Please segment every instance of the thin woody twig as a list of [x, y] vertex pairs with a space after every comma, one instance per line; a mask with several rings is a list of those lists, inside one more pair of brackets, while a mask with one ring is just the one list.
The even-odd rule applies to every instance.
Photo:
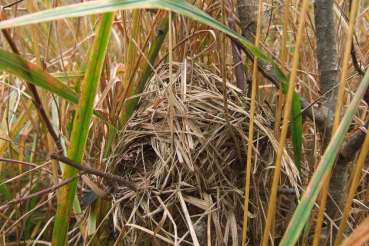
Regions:
[[0, 206], [0, 211], [5, 209], [9, 207], [10, 205], [15, 204], [21, 203], [25, 201], [33, 198], [39, 196], [52, 192], [71, 182], [75, 179], [79, 177], [85, 173], [80, 173], [80, 174], [73, 176], [53, 186], [42, 190], [20, 198], [9, 201], [9, 202], [2, 206]]
[[85, 165], [83, 166], [76, 162], [62, 155], [58, 154], [51, 154], [50, 157], [52, 159], [58, 160], [66, 164], [75, 168], [88, 174], [91, 174], [111, 180], [122, 184], [134, 191], [138, 191], [135, 185], [128, 181], [124, 178], [120, 176], [103, 172], [93, 168], [91, 168]]
[[13, 2], [3, 6], [4, 9], [13, 7], [13, 6], [18, 4], [24, 1], [25, 0], [17, 0]]
[[0, 157], [0, 161], [3, 162], [11, 163], [15, 164], [19, 164], [35, 167], [39, 166], [33, 163], [23, 161], [11, 159]]

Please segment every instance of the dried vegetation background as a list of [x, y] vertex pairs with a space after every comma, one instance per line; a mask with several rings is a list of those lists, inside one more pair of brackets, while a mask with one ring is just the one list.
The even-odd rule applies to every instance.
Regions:
[[[127, 95], [129, 84], [142, 81], [148, 51], [168, 13], [161, 10], [142, 10], [138, 11], [116, 11], [112, 34], [95, 103], [95, 109], [100, 115], [92, 120], [83, 164], [98, 171], [121, 176], [139, 189], [135, 192], [118, 182], [92, 174], [80, 176], [77, 190], [80, 200], [74, 207], [68, 233], [68, 245], [241, 245], [242, 235], [247, 138], [249, 125], [250, 97], [248, 90], [252, 77], [252, 63], [230, 39], [224, 39], [219, 32], [179, 15], [173, 15], [169, 42], [167, 36], [155, 62], [150, 65], [154, 70], [140, 95]], [[54, 217], [57, 204], [56, 194], [61, 180], [61, 164], [49, 158], [56, 148], [32, 101], [32, 96], [24, 81], [6, 72], [1, 72], [0, 80], [0, 245], [50, 245]], [[302, 194], [325, 148], [321, 119], [326, 105], [319, 81], [320, 73], [316, 56], [316, 32], [312, 9], [307, 14], [297, 82], [297, 91], [303, 100], [303, 151], [300, 171], [296, 168], [290, 137], [283, 152], [282, 171], [278, 191], [277, 213], [273, 225], [273, 244], [278, 244]], [[63, 81], [78, 93], [95, 32], [100, 16], [91, 16], [34, 25], [8, 30], [22, 57]], [[259, 73], [258, 84], [249, 205], [248, 245], [259, 245], [262, 238], [278, 143], [278, 130], [275, 129], [279, 90], [273, 82]], [[299, 12], [299, 1], [289, 2], [287, 44], [283, 47], [283, 1], [263, 1], [261, 44], [288, 72], [294, 50]], [[369, 2], [364, 0], [360, 4], [353, 43], [353, 52], [346, 81], [344, 106], [349, 104], [369, 62]], [[64, 149], [68, 147], [76, 106], [40, 88], [41, 101]], [[352, 164], [365, 136], [365, 125], [368, 119], [368, 95], [361, 103], [339, 156], [345, 160], [347, 177], [351, 176]], [[248, 31], [237, 13], [241, 1], [223, 1], [204, 0], [190, 2], [247, 37]], [[347, 235], [367, 217], [369, 199], [367, 162], [365, 163], [348, 224]], [[341, 64], [348, 24], [349, 0], [335, 3], [338, 63]], [[22, 1], [2, 11], [7, 18], [79, 1]], [[319, 209], [315, 209], [300, 244], [310, 245], [313, 239], [315, 218]], [[131, 110], [124, 107], [124, 101], [140, 97], [137, 109], [124, 127], [125, 118], [122, 113]], [[323, 237], [328, 240], [340, 221], [327, 214]], [[0, 49], [12, 50], [3, 34], [0, 38]], [[343, 180], [339, 191], [345, 193], [347, 180]], [[13, 1], [2, 0], [0, 4], [5, 6]], [[281, 58], [282, 49], [286, 52], [285, 58]], [[111, 139], [112, 128], [117, 134]], [[349, 143], [356, 140], [355, 145]]]

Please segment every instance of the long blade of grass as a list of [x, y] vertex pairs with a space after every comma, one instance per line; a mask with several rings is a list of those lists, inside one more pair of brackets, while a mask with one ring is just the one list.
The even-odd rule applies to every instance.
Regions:
[[[250, 192], [251, 178], [251, 172], [253, 151], [254, 126], [254, 119], [256, 108], [257, 97], [256, 97], [258, 85], [258, 81], [257, 58], [254, 59], [253, 68], [252, 80], [251, 91], [251, 99], [250, 114], [249, 112], [250, 117], [248, 133], [247, 151], [246, 168], [245, 181], [244, 204], [243, 218], [242, 237], [242, 245], [247, 245], [248, 218], [249, 196]], [[255, 42], [255, 46], [259, 48], [260, 42], [261, 31], [262, 21], [262, 15], [264, 14], [262, 6], [263, 6], [263, 2], [260, 0], [258, 2], [258, 10], [256, 31]]]
[[48, 73], [44, 71], [41, 67], [32, 63], [28, 62], [16, 54], [6, 51], [0, 49], [0, 70], [2, 70], [12, 74], [33, 84], [56, 94], [60, 96], [65, 99], [74, 103], [78, 103], [78, 97], [76, 93], [66, 85]]
[[[133, 74], [136, 73], [135, 68], [135, 62], [138, 62], [139, 57], [138, 55], [139, 51], [135, 45], [135, 40], [138, 40], [141, 32], [141, 25], [140, 21], [141, 11], [136, 9], [132, 14], [132, 22], [131, 33], [126, 56], [126, 60], [125, 64], [127, 64], [126, 69], [126, 75], [123, 82], [124, 90], [124, 94], [128, 96], [135, 95], [137, 93], [132, 94], [132, 90], [134, 90], [135, 84], [133, 81]], [[127, 122], [131, 114], [130, 112], [125, 110], [125, 107], [123, 107], [122, 114], [122, 118], [123, 126]], [[125, 100], [126, 98], [122, 99]]]
[[[79, 96], [76, 92], [61, 81], [73, 78], [79, 78], [84, 76], [81, 74], [71, 74], [70, 76], [65, 74], [55, 74], [55, 76], [45, 71], [39, 66], [35, 64], [29, 62], [25, 60], [20, 56], [16, 54], [0, 49], [0, 70], [7, 72], [34, 85], [38, 86], [52, 93], [54, 93], [64, 99], [74, 104], [78, 104], [79, 100]], [[109, 124], [104, 117], [99, 112], [95, 111], [93, 114], [106, 123]], [[0, 146], [0, 154], [2, 151], [3, 146]], [[61, 80], [58, 79], [60, 76]]]
[[[246, 48], [258, 59], [271, 66], [282, 86], [287, 88], [288, 80], [276, 63], [264, 52], [246, 39], [243, 36], [227, 27], [196, 7], [182, 0], [102, 0], [98, 1], [94, 1], [79, 3], [42, 11], [8, 20], [0, 22], [0, 29], [26, 25], [70, 17], [77, 17], [120, 10], [141, 9], [151, 8], [169, 10], [193, 19], [201, 23], [205, 24], [222, 32], [237, 40]], [[299, 105], [300, 101], [299, 96], [295, 95], [292, 102], [292, 137], [294, 147], [296, 164], [298, 167], [301, 158], [302, 128], [302, 117]], [[287, 93], [286, 89], [282, 90]]]
[[[288, 40], [289, 18], [289, 16], [290, 0], [284, 0], [283, 16], [282, 35], [282, 40], [280, 50], [281, 48], [281, 53], [280, 57], [281, 63], [287, 67], [288, 67], [288, 56], [289, 58], [287, 44]], [[282, 117], [283, 105], [284, 98], [282, 89], [280, 88], [279, 87], [278, 96], [278, 100], [275, 112], [275, 123], [274, 128], [276, 137], [278, 138], [280, 133], [281, 117]]]
[[103, 0], [99, 1], [93, 1], [74, 4], [42, 11], [30, 14], [0, 22], [0, 29], [2, 29], [38, 23], [70, 17], [78, 17], [95, 14], [98, 14], [120, 10], [145, 9], [149, 8], [169, 10], [191, 18], [197, 21], [210, 26], [238, 40], [258, 58], [263, 60], [268, 63], [272, 63], [272, 60], [265, 53], [258, 49], [250, 42], [239, 34], [217, 21], [207, 14], [196, 7], [182, 0]]
[[360, 83], [360, 85], [343, 118], [338, 128], [325, 151], [320, 162], [309, 183], [296, 210], [295, 211], [287, 229], [280, 243], [281, 246], [289, 246], [295, 244], [309, 217], [315, 201], [316, 201], [319, 192], [323, 185], [324, 178], [331, 169], [337, 154], [351, 123], [353, 116], [357, 109], [362, 98], [367, 90], [369, 83], [369, 69], [368, 69], [363, 79]]
[[[72, 160], [80, 163], [83, 157], [85, 147], [87, 140], [89, 127], [93, 112], [94, 101], [97, 89], [99, 83], [111, 33], [113, 18], [113, 13], [106, 13], [103, 17], [99, 25], [93, 45], [91, 49], [86, 73], [81, 85], [81, 97], [73, 124], [71, 136], [71, 144], [68, 150], [68, 157]], [[58, 195], [58, 203], [52, 239], [53, 245], [65, 246], [68, 228], [68, 223], [73, 201], [75, 197], [77, 185], [77, 180], [75, 180], [68, 185], [61, 188]], [[67, 179], [75, 175], [77, 170], [69, 166], [65, 166], [63, 178]]]
[[[303, 128], [301, 108], [301, 101], [299, 96], [295, 91], [293, 94], [290, 121], [290, 128], [294, 153], [294, 157], [295, 165], [300, 172], [301, 162], [302, 148]], [[288, 84], [286, 81], [289, 79], [282, 73], [279, 72], [281, 71], [274, 69], [275, 73], [281, 78], [281, 91], [286, 95], [288, 91]]]

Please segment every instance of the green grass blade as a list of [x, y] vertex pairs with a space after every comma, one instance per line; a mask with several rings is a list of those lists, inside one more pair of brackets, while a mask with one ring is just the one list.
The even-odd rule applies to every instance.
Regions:
[[11, 200], [12, 196], [12, 195], [7, 185], [5, 184], [1, 184], [4, 180], [5, 181], [3, 177], [0, 176], [0, 196], [1, 200], [3, 199], [4, 201], [8, 200], [7, 201]]
[[343, 118], [335, 134], [331, 139], [329, 144], [324, 153], [317, 169], [314, 173], [298, 206], [295, 211], [287, 229], [280, 243], [280, 246], [287, 246], [294, 245], [297, 241], [305, 225], [308, 220], [315, 201], [323, 184], [324, 179], [323, 178], [331, 169], [337, 154], [343, 142], [345, 134], [346, 134], [352, 121], [352, 119], [368, 87], [369, 83], [369, 69], [368, 69], [363, 79], [360, 83], [360, 85]]
[[291, 119], [290, 132], [291, 130], [292, 141], [294, 153], [294, 158], [295, 164], [298, 170], [301, 171], [302, 146], [303, 132], [303, 127], [301, 109], [301, 102], [299, 96], [295, 93], [292, 100]]
[[[290, 130], [292, 138], [292, 142], [294, 151], [294, 159], [296, 167], [300, 171], [301, 166], [302, 152], [303, 127], [301, 108], [301, 101], [299, 96], [295, 91], [292, 100], [291, 119]], [[281, 81], [282, 91], [285, 95], [288, 90], [288, 83], [284, 81], [288, 81], [287, 77], [276, 67], [275, 67], [274, 71], [279, 81]]]
[[[188, 17], [218, 30], [237, 40], [246, 48], [258, 59], [271, 66], [282, 86], [288, 83], [287, 77], [283, 73], [276, 63], [264, 52], [260, 49], [256, 48], [253, 43], [250, 42], [238, 33], [227, 27], [196, 7], [182, 0], [100, 0], [80, 3], [42, 11], [35, 13], [0, 22], [0, 29], [38, 23], [48, 21], [70, 17], [76, 17], [101, 13], [120, 10], [137, 9], [149, 8], [169, 10]], [[295, 155], [295, 164], [299, 167], [301, 158], [302, 134], [302, 118], [299, 106], [300, 102], [300, 98], [296, 95], [294, 98], [292, 108], [292, 138]]]
[[48, 73], [42, 70], [42, 68], [37, 65], [28, 62], [19, 56], [13, 53], [6, 51], [0, 49], [0, 70], [2, 70], [12, 74], [33, 84], [53, 93], [54, 93], [67, 100], [74, 103], [78, 103], [78, 97], [76, 93], [66, 85]]
[[196, 7], [182, 0], [101, 0], [99, 1], [92, 1], [69, 5], [52, 9], [50, 9], [7, 20], [0, 22], [0, 29], [20, 26], [38, 23], [70, 17], [77, 17], [115, 11], [120, 10], [141, 9], [145, 9], [149, 8], [169, 10], [188, 17], [219, 30], [232, 37], [238, 40], [258, 58], [268, 62], [273, 62], [268, 56], [246, 39], [236, 32], [230, 29]]
[[[111, 33], [113, 18], [113, 13], [106, 13], [103, 17], [99, 25], [93, 45], [91, 49], [86, 73], [81, 85], [81, 97], [73, 123], [70, 145], [68, 151], [68, 157], [77, 162], [81, 162], [87, 140], [89, 127], [93, 112], [94, 101], [96, 93], [101, 76], [103, 66]], [[58, 204], [53, 232], [52, 241], [53, 245], [57, 245], [64, 246], [66, 241], [68, 226], [68, 222], [76, 192], [77, 184], [77, 180], [75, 180], [68, 185], [64, 186], [59, 190], [58, 197]], [[65, 166], [63, 178], [66, 179], [75, 175], [77, 170], [69, 166]]]
[[74, 80], [78, 80], [76, 81], [83, 79], [84, 75], [84, 72], [58, 72], [54, 73], [51, 73], [52, 76], [62, 81]]

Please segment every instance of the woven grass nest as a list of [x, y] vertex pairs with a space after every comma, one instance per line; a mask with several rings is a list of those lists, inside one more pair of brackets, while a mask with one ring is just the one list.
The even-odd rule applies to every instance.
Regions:
[[[114, 167], [115, 173], [129, 178], [140, 190], [137, 194], [121, 186], [115, 193], [112, 212], [114, 228], [119, 233], [119, 237], [132, 245], [139, 244], [143, 239], [157, 241], [158, 245], [220, 245], [220, 240], [227, 245], [240, 245], [242, 228], [245, 157], [247, 138], [249, 101], [240, 90], [227, 82], [227, 118], [225, 116], [223, 91], [224, 87], [223, 80], [219, 76], [200, 66], [186, 62], [173, 64], [172, 79], [169, 79], [169, 67], [165, 64], [157, 70], [141, 96], [139, 107], [120, 136], [121, 140], [115, 147], [110, 162]], [[278, 146], [278, 142], [273, 135], [270, 123], [258, 113], [255, 120], [254, 147], [255, 156], [260, 156], [267, 152], [271, 159], [269, 163], [258, 161], [257, 157], [253, 169], [253, 173], [268, 170], [274, 164], [272, 160]], [[290, 157], [286, 151], [283, 158], [283, 171], [288, 181], [289, 185], [297, 189], [297, 172]], [[248, 216], [264, 218], [262, 214], [250, 214]], [[270, 182], [269, 172], [267, 182]]]

